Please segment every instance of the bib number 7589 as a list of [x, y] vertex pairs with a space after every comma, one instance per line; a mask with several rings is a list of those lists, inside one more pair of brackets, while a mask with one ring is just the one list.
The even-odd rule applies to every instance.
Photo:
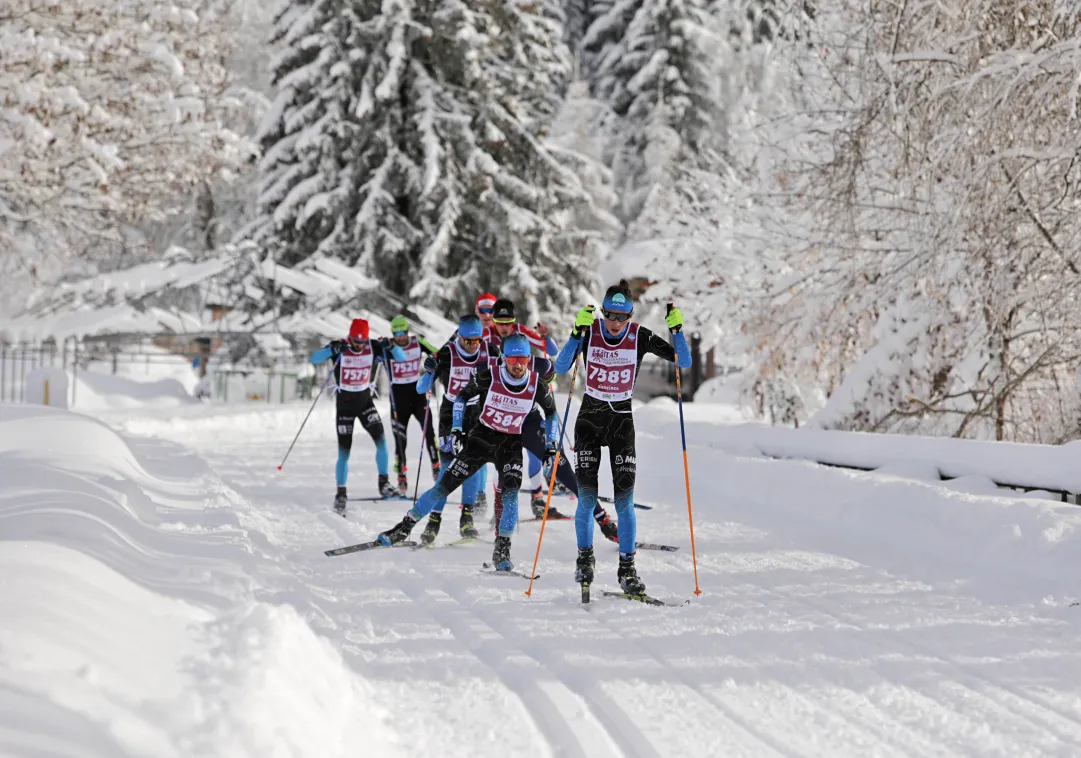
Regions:
[[612, 369], [610, 370], [591, 364], [589, 378], [600, 383], [609, 384], [626, 384], [630, 382], [632, 377], [631, 369]]

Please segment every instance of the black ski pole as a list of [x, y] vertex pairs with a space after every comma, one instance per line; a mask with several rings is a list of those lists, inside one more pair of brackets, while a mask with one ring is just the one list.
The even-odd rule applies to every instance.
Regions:
[[300, 435], [318, 400], [325, 390], [327, 384], [334, 373], [334, 369], [337, 365], [337, 357], [334, 364], [323, 383], [297, 433], [289, 447], [281, 463], [277, 468], [280, 472], [281, 471], [296, 442]]

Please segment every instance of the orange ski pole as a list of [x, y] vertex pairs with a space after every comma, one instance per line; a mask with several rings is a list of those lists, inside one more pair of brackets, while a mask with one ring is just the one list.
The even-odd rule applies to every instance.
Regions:
[[[689, 468], [682, 399], [680, 370], [677, 357], [675, 368], [675, 372], [680, 423], [687, 497], [691, 547], [692, 547], [692, 562], [694, 574], [695, 586], [694, 594], [699, 596], [702, 592], [699, 587], [699, 582], [697, 568], [695, 540], [693, 522], [693, 514], [689, 474]], [[669, 302], [668, 307], [669, 312], [675, 305]]]
[[563, 446], [563, 440], [566, 430], [571, 402], [578, 369], [578, 358], [577, 353], [575, 356], [567, 402], [563, 418], [562, 427], [560, 433], [559, 443], [552, 467], [548, 493], [544, 511], [532, 570], [530, 574], [530, 582], [525, 594], [530, 597], [539, 559], [539, 554], [545, 530], [546, 523]]

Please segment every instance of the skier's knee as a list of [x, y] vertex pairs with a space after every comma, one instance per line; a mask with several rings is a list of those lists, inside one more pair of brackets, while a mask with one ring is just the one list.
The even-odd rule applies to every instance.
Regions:
[[503, 464], [500, 474], [500, 483], [501, 487], [504, 492], [520, 490], [522, 482], [522, 464], [519, 462], [508, 462]]

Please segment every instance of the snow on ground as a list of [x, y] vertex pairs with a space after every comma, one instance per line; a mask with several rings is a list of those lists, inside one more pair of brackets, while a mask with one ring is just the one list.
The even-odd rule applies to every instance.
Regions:
[[[321, 400], [282, 472], [275, 471], [308, 406], [115, 409], [103, 415], [120, 434], [91, 419], [56, 410], [0, 406], [0, 699], [0, 755], [115, 756], [589, 756], [1073, 756], [1081, 754], [1081, 654], [1075, 598], [1081, 557], [1077, 507], [952, 490], [929, 483], [736, 455], [717, 448], [723, 429], [686, 406], [701, 594], [682, 608], [654, 608], [603, 597], [583, 609], [571, 579], [575, 551], [572, 524], [554, 521], [547, 526], [532, 599], [519, 579], [479, 575], [488, 547], [389, 550], [326, 558], [322, 550], [370, 538], [399, 519], [407, 503], [356, 503], [347, 520], [330, 513], [335, 445], [331, 402]], [[680, 545], [678, 553], [639, 552], [640, 571], [653, 595], [688, 598], [694, 588], [676, 407], [658, 400], [638, 407], [639, 501], [657, 505], [639, 513], [639, 539]], [[351, 496], [375, 494], [371, 443], [358, 426], [351, 466]], [[523, 524], [512, 553], [520, 568], [531, 564], [539, 526]], [[598, 585], [615, 587], [616, 547], [598, 543]], [[412, 427], [409, 466], [415, 473], [418, 429]], [[453, 509], [439, 544], [453, 539]]]

